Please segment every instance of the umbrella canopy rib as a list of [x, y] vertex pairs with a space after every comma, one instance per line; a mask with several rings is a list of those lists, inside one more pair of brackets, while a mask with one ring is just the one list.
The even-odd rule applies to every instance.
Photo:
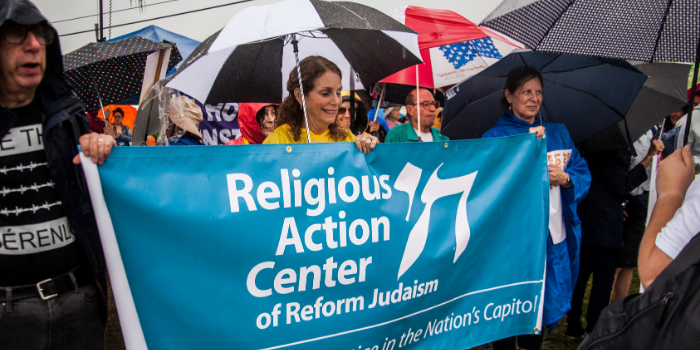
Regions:
[[669, 12], [671, 8], [671, 6], [674, 0], [668, 0], [668, 2], [661, 25], [659, 26], [659, 30], [657, 34], [656, 40], [651, 57], [655, 57], [658, 49], [661, 36], [662, 32], [663, 34], [664, 27], [667, 21]]

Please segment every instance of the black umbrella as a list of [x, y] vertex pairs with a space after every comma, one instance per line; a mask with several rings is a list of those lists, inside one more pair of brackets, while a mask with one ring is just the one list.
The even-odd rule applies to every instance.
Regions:
[[[380, 91], [384, 88], [386, 89], [384, 99], [383, 97], [382, 101], [393, 104], [401, 105], [405, 105], [406, 96], [413, 90], [417, 87], [410, 85], [397, 84], [387, 83], [377, 83], [378, 86], [374, 90]], [[444, 105], [444, 94], [441, 89], [424, 88], [432, 92], [436, 101], [440, 102], [440, 105]]]
[[172, 48], [168, 69], [169, 70], [182, 60], [176, 48], [167, 43], [159, 43], [140, 37], [132, 37], [114, 42], [91, 43], [63, 56], [64, 62], [64, 73], [68, 81], [88, 110], [92, 111], [101, 109], [100, 99], [104, 105], [117, 102], [140, 93], [143, 81], [146, 62], [148, 55], [158, 50]]
[[[537, 51], [598, 56], [648, 62], [700, 62], [700, 2], [695, 0], [504, 0], [481, 24], [518, 40]], [[692, 86], [696, 86], [698, 77], [698, 65], [695, 66]], [[686, 144], [691, 121], [690, 114], [688, 115], [685, 139]], [[692, 111], [693, 92], [688, 102]]]
[[505, 113], [500, 104], [507, 75], [512, 69], [527, 65], [532, 66], [540, 71], [544, 79], [543, 94], [543, 103], [540, 109], [542, 120], [565, 124], [574, 142], [577, 143], [622, 120], [625, 116], [647, 77], [626, 61], [620, 60], [585, 56], [542, 53], [527, 51], [515, 51], [498, 62], [447, 91], [442, 133], [453, 139], [480, 138]]

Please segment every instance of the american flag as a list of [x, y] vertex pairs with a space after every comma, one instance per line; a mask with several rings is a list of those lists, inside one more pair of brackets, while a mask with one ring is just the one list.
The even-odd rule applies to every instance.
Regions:
[[486, 58], [491, 58], [500, 59], [503, 57], [495, 46], [491, 38], [485, 37], [487, 38], [478, 39], [465, 42], [442, 46], [439, 48], [442, 52], [444, 57], [452, 64], [455, 69], [461, 68], [479, 56]]

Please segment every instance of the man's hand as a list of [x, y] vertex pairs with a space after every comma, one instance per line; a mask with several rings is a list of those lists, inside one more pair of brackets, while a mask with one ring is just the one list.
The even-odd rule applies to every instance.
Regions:
[[[117, 145], [113, 137], [108, 135], [99, 134], [92, 132], [94, 133], [82, 135], [79, 140], [82, 152], [86, 157], [90, 157], [93, 163], [100, 165], [109, 157], [112, 147]], [[73, 160], [73, 164], [81, 164], [80, 156], [76, 155]]]
[[684, 148], [677, 150], [672, 154], [663, 160], [659, 165], [656, 183], [656, 187], [659, 199], [664, 196], [675, 195], [680, 196], [684, 199], [687, 191], [694, 178], [694, 161], [689, 146], [685, 146]]
[[565, 185], [567, 184], [569, 179], [569, 175], [558, 166], [554, 164], [550, 164], [548, 165], [550, 185], [552, 186]]
[[542, 126], [536, 126], [538, 127], [529, 128], [529, 133], [536, 133], [536, 139], [538, 139], [538, 140], [544, 137], [545, 133], [545, 128]]

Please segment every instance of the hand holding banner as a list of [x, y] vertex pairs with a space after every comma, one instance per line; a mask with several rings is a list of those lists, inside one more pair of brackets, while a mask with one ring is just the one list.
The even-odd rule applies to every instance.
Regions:
[[[273, 349], [285, 347], [306, 348], [344, 348], [388, 350], [411, 345], [417, 348], [462, 349], [513, 335], [539, 332], [548, 220], [549, 192], [545, 142], [527, 134], [505, 138], [413, 144], [382, 144], [368, 155], [358, 152], [353, 144], [315, 144], [187, 147], [117, 148], [99, 170], [99, 179], [86, 171], [91, 191], [103, 193], [119, 248], [107, 242], [110, 231], [100, 229], [106, 250], [118, 248], [122, 258], [108, 261], [110, 270], [123, 263], [130, 290], [146, 344], [152, 349], [220, 348]], [[118, 301], [124, 282], [113, 283]]]

